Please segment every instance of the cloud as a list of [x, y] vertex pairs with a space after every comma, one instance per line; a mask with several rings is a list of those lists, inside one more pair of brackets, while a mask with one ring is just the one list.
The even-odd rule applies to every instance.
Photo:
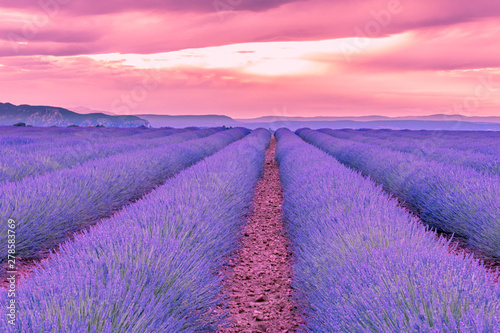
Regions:
[[[166, 1], [162, 0], [136, 1], [117, 1], [45, 0], [63, 2], [57, 10], [42, 10], [37, 2], [17, 1], [0, 0], [0, 39], [10, 44], [9, 33], [14, 33], [29, 41], [21, 45], [19, 54], [29, 55], [68, 52], [66, 48], [56, 47], [51, 43], [83, 44], [78, 50], [84, 54], [107, 53], [155, 53], [194, 48], [240, 43], [274, 41], [314, 40], [366, 36], [378, 38], [399, 33], [433, 27], [442, 27], [468, 22], [478, 22], [500, 16], [500, 2], [488, 0], [469, 1], [429, 0], [351, 0], [333, 1], [327, 0], [287, 1], [223, 0], [235, 5], [220, 13], [212, 5], [214, 1]], [[22, 32], [34, 28], [38, 32], [31, 34]]]
[[[497, 83], [500, 68], [464, 71], [421, 70], [408, 65], [403, 68], [389, 68], [373, 61], [390, 55], [386, 48], [407, 47], [420, 39], [402, 33], [364, 51], [366, 57], [347, 63], [336, 46], [336, 40], [312, 42], [268, 43], [246, 44], [171, 52], [167, 54], [135, 55], [105, 54], [91, 58], [82, 56], [64, 57], [45, 56], [4, 58], [1, 62], [0, 98], [16, 103], [51, 104], [66, 106], [84, 105], [96, 109], [126, 113], [199, 114], [210, 113], [226, 114], [237, 117], [249, 117], [273, 114], [285, 107], [291, 115], [366, 115], [378, 113], [388, 115], [448, 113], [455, 111], [455, 106], [474, 96], [483, 78]], [[285, 59], [323, 65], [321, 73], [308, 70], [297, 73], [273, 73], [247, 70], [256, 64], [276, 64]], [[500, 104], [500, 96], [494, 94], [479, 103], [477, 108], [466, 110], [469, 114], [495, 114]], [[139, 101], [134, 102], [134, 107], [124, 108], [122, 100], [129, 100], [134, 93], [145, 89], [145, 83], [156, 82]], [[216, 59], [220, 54], [229, 56], [224, 59]], [[242, 50], [252, 52], [238, 53]]]
[[[274, 110], [287, 109], [289, 114], [304, 115], [354, 114], [363, 115], [378, 113], [389, 115], [446, 113], [474, 94], [482, 78], [492, 75], [496, 83], [500, 74], [499, 47], [495, 42], [499, 34], [500, 2], [488, 0], [469, 1], [429, 0], [344, 0], [274, 1], [224, 0], [233, 6], [220, 13], [213, 6], [213, 1], [114, 1], [57, 0], [61, 5], [43, 10], [37, 1], [0, 1], [0, 100], [16, 103], [47, 104], [71, 107], [78, 105], [110, 111], [116, 101], [144, 86], [144, 82], [153, 79], [158, 81], [130, 113], [202, 114], [215, 113], [246, 117], [273, 114]], [[494, 114], [500, 105], [500, 96], [492, 94], [470, 113]]]
[[12, 1], [6, 0], [0, 0], [0, 7], [17, 9], [24, 8], [28, 8], [32, 11], [64, 11], [86, 15], [95, 15], [136, 11], [143, 11], [147, 12], [156, 11], [173, 11], [196, 12], [211, 12], [219, 10], [252, 11], [258, 12], [274, 8], [287, 3], [305, 0], [187, 0], [183, 1], [173, 0], [145, 0], [141, 1], [131, 0], [109, 0], [105, 1], [97, 0], [43, 0], [39, 1], [23, 0]]
[[420, 70], [443, 71], [500, 67], [500, 44], [491, 42], [497, 39], [500, 34], [500, 27], [496, 18], [477, 22], [469, 22], [443, 27], [434, 27], [415, 31], [409, 34], [405, 42], [374, 52], [361, 52], [353, 57], [356, 65], [362, 67], [366, 70], [385, 71], [403, 71]]

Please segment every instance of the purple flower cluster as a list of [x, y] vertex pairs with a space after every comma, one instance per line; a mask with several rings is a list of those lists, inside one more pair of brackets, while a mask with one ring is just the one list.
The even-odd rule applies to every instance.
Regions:
[[[222, 282], [217, 273], [236, 248], [238, 235], [250, 205], [254, 188], [263, 169], [265, 148], [269, 145], [270, 134], [267, 130], [259, 129], [177, 175], [138, 202], [129, 206], [111, 219], [106, 220], [61, 246], [59, 254], [50, 260], [43, 262], [30, 278], [22, 281], [18, 291], [19, 304], [16, 331], [43, 332], [199, 332], [212, 331], [223, 318], [215, 316], [212, 311], [221, 302], [219, 298]], [[195, 149], [203, 145], [190, 142], [184, 149]], [[0, 327], [4, 333], [8, 331], [8, 324], [2, 320]], [[231, 130], [233, 136], [243, 130]], [[6, 296], [4, 291], [0, 297], [3, 302]], [[225, 132], [216, 135], [223, 137]]]
[[451, 131], [445, 130], [441, 131], [435, 130], [421, 130], [417, 131], [409, 130], [399, 130], [379, 129], [381, 130], [365, 129], [356, 130], [348, 129], [337, 130], [325, 129], [317, 130], [330, 134], [339, 138], [361, 140], [364, 142], [371, 143], [378, 140], [390, 137], [397, 141], [398, 147], [404, 149], [404, 151], [409, 152], [419, 149], [424, 150], [424, 153], [436, 149], [447, 148], [464, 152], [474, 152], [491, 155], [500, 155], [500, 132], [490, 131]]
[[[28, 177], [19, 182], [7, 183], [0, 186], [0, 221], [6, 221], [11, 218], [17, 222], [16, 235], [16, 249], [18, 257], [33, 258], [55, 247], [73, 233], [87, 227], [102, 218], [108, 217], [125, 205], [139, 198], [156, 187], [175, 174], [248, 134], [249, 130], [242, 128], [221, 131], [208, 137], [187, 142], [125, 153], [84, 163], [79, 166], [50, 173], [37, 177]], [[0, 243], [7, 244], [7, 224], [0, 225]], [[2, 261], [7, 257], [7, 246], [2, 251]]]
[[4, 138], [5, 145], [0, 145], [0, 183], [10, 181], [17, 181], [29, 176], [38, 176], [50, 172], [78, 165], [85, 162], [107, 157], [121, 153], [142, 149], [149, 149], [164, 145], [178, 143], [188, 140], [205, 137], [222, 130], [222, 128], [213, 128], [193, 131], [177, 130], [148, 131], [130, 136], [114, 136], [97, 137], [80, 135], [76, 136], [61, 137], [61, 135], [55, 135], [48, 128], [45, 134], [39, 133], [36, 137], [37, 143], [20, 145], [19, 142], [23, 142], [27, 139], [20, 137], [20, 140], [14, 140], [15, 137], [8, 137]]
[[[0, 126], [0, 142], [7, 137], [17, 137], [28, 138], [34, 140], [29, 143], [38, 142], [43, 142], [43, 140], [46, 136], [50, 136], [62, 140], [71, 138], [97, 141], [102, 142], [110, 138], [121, 137], [130, 137], [135, 136], [139, 137], [146, 134], [147, 136], [156, 133], [161, 136], [161, 133], [173, 130], [170, 128], [152, 129], [140, 128], [97, 128], [79, 127], [75, 128], [53, 127], [24, 127]], [[182, 128], [175, 131], [184, 131]]]
[[321, 129], [317, 131], [336, 137], [380, 146], [401, 152], [405, 152], [420, 156], [427, 159], [449, 164], [458, 165], [474, 169], [485, 174], [500, 175], [500, 136], [495, 132], [464, 132], [454, 135], [445, 131], [422, 131], [423, 133], [408, 131], [374, 130], [343, 130]]
[[[278, 140], [277, 155], [284, 192], [283, 208], [287, 229], [295, 255], [295, 261], [293, 282], [297, 298], [305, 312], [305, 331], [313, 332], [500, 332], [500, 288], [477, 262], [469, 257], [450, 254], [447, 241], [436, 237], [385, 193], [382, 188], [360, 174], [344, 166], [326, 153], [305, 142], [287, 129], [279, 129], [276, 134]], [[302, 136], [328, 149], [330, 140], [338, 140], [321, 133], [302, 131]], [[388, 161], [379, 155], [380, 164]]]
[[343, 139], [336, 138], [329, 135], [308, 129], [297, 130], [298, 135], [308, 142], [327, 152], [341, 162], [359, 171], [376, 182], [383, 185], [384, 189], [406, 203], [427, 224], [434, 228], [461, 236], [473, 247], [496, 259], [500, 258], [500, 177], [493, 175], [487, 176], [472, 169], [450, 164], [446, 164], [426, 159], [413, 154], [405, 153], [374, 145]]

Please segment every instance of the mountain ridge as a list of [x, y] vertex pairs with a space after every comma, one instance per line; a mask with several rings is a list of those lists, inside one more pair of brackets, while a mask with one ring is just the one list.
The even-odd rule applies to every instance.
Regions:
[[[106, 114], [84, 107], [76, 107], [71, 110], [59, 107], [47, 106], [34, 106], [23, 104], [17, 106], [10, 103], [0, 103], [0, 126], [9, 126], [19, 122], [35, 126], [65, 126], [74, 125], [83, 126], [132, 127], [142, 126], [159, 127], [216, 127], [221, 126], [257, 128], [261, 127], [275, 129], [282, 127], [287, 127], [293, 130], [303, 127], [318, 128], [326, 127], [338, 129], [342, 128], [403, 129], [421, 130], [430, 129], [457, 130], [489, 130], [500, 131], [500, 116], [469, 116], [440, 114], [423, 116], [408, 116], [392, 117], [376, 115], [366, 116], [317, 116], [313, 117], [281, 116], [266, 116], [246, 119], [232, 118], [228, 116], [212, 114], [208, 115], [159, 115], [153, 114], [119, 115]], [[84, 115], [73, 110], [82, 110]]]
[[341, 121], [345, 120], [364, 121], [385, 121], [408, 120], [418, 120], [441, 121], [463, 121], [485, 123], [500, 123], [500, 116], [470, 116], [456, 115], [434, 114], [436, 115], [418, 116], [402, 116], [392, 117], [376, 115], [364, 116], [320, 116], [308, 117], [292, 116], [288, 117], [284, 116], [265, 116], [256, 118], [240, 119], [236, 118], [235, 120], [242, 123], [251, 122], [287, 121]]
[[261, 127], [275, 129], [282, 127], [287, 127], [293, 130], [303, 127], [319, 128], [326, 127], [338, 129], [343, 128], [348, 128], [359, 129], [363, 128], [384, 129], [402, 129], [423, 130], [428, 129], [441, 130], [489, 130], [500, 131], [500, 117], [469, 117], [458, 115], [438, 115], [427, 116], [414, 116], [394, 117], [380, 116], [338, 117], [327, 117], [323, 116], [317, 117], [289, 117], [267, 116], [249, 119], [234, 119], [230, 117], [222, 115], [205, 115], [201, 116], [185, 115], [136, 115], [142, 117], [149, 121], [152, 127], [160, 127], [167, 126], [178, 127], [199, 126], [203, 127], [220, 126], [239, 126], [251, 128], [256, 128]]
[[45, 127], [50, 126], [67, 126], [71, 125], [86, 126], [92, 126], [103, 125], [109, 127], [128, 127], [149, 126], [149, 122], [134, 116], [113, 116], [100, 113], [80, 114], [61, 107], [45, 106], [34, 106], [25, 104], [17, 105], [9, 103], [0, 103], [0, 126], [7, 126], [22, 122], [28, 125]]

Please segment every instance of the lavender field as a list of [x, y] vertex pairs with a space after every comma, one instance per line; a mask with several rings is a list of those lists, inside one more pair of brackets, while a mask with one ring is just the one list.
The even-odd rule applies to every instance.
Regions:
[[[0, 224], [2, 285], [0, 299], [4, 313], [0, 322], [0, 332], [442, 332], [500, 332], [500, 143], [500, 132], [423, 131], [299, 129], [295, 133], [283, 127], [272, 134], [268, 129], [224, 128], [55, 128], [0, 127]], [[261, 220], [283, 221], [282, 227], [273, 222], [263, 238], [256, 237], [245, 231], [258, 200]], [[273, 194], [261, 190], [258, 182], [269, 177], [274, 167], [280, 179], [267, 182], [283, 190]], [[277, 264], [289, 266], [289, 277], [276, 279]], [[292, 302], [290, 309], [279, 308], [283, 297]], [[248, 238], [256, 241], [246, 249], [241, 243]], [[287, 240], [275, 248], [279, 236]], [[249, 261], [239, 266], [242, 257]]]

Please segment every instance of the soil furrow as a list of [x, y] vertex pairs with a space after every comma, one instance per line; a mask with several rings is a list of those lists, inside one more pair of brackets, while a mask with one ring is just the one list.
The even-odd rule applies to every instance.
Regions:
[[269, 147], [266, 152], [264, 174], [257, 186], [251, 212], [241, 238], [241, 246], [235, 258], [231, 260], [229, 266], [235, 268], [222, 273], [226, 280], [226, 291], [229, 296], [229, 314], [230, 327], [219, 328], [218, 332], [296, 332], [302, 320], [292, 298], [291, 276], [292, 272], [292, 260], [291, 253], [288, 247], [282, 219], [282, 207], [283, 196], [279, 174], [278, 166], [275, 160], [276, 141], [273, 136]]

